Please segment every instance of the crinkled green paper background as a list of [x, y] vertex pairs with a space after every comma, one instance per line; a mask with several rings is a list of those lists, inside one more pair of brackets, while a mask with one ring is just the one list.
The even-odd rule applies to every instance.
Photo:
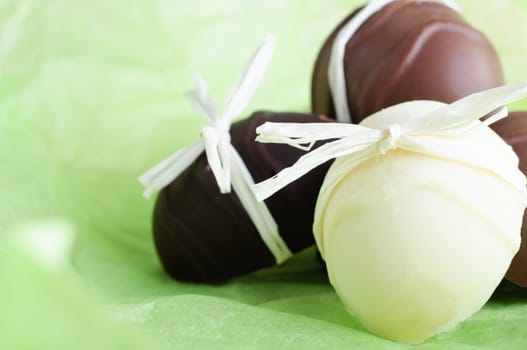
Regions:
[[[346, 314], [310, 250], [281, 267], [258, 272], [220, 287], [179, 284], [167, 278], [158, 265], [150, 238], [150, 214], [153, 202], [143, 200], [136, 176], [176, 149], [193, 141], [198, 136], [201, 120], [185, 100], [184, 93], [190, 86], [193, 72], [201, 71], [217, 98], [224, 98], [245, 61], [268, 31], [278, 36], [278, 46], [269, 73], [247, 110], [263, 109], [303, 111], [308, 109], [310, 75], [314, 58], [326, 34], [360, 1], [328, 0], [213, 1], [209, 0], [91, 0], [1, 0], [0, 5], [0, 265], [0, 349], [443, 349], [527, 349], [527, 293], [501, 293], [467, 323], [420, 346], [411, 347], [386, 341], [365, 332], [356, 319]], [[503, 59], [507, 82], [527, 81], [527, 4], [526, 0], [459, 1], [467, 18], [491, 37]], [[61, 230], [77, 232], [71, 267], [57, 270], [45, 267], [22, 245], [3, 238], [24, 224], [53, 218], [63, 224], [32, 227], [33, 232]], [[527, 108], [527, 101], [514, 105], [514, 109]]]

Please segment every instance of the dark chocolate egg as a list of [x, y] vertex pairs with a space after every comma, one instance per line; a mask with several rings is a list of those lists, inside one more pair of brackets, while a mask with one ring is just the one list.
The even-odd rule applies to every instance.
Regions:
[[[518, 156], [520, 161], [519, 166], [521, 171], [527, 175], [527, 112], [512, 112], [508, 117], [497, 122], [490, 126], [497, 133], [511, 146]], [[523, 220], [521, 236], [522, 240], [519, 251], [513, 259], [506, 275], [507, 279], [517, 285], [523, 287], [527, 287], [527, 211], [524, 215]]]
[[[480, 32], [472, 27], [454, 10], [442, 4], [424, 1], [395, 1], [371, 16], [347, 42], [343, 62], [348, 106], [352, 122], [356, 123], [375, 112], [386, 107], [410, 100], [435, 100], [448, 103], [475, 92], [503, 85], [503, 75], [500, 62], [495, 50], [487, 38]], [[357, 10], [342, 22], [329, 37], [323, 46], [316, 61], [312, 81], [312, 109], [314, 113], [321, 114], [336, 118], [333, 102], [328, 81], [328, 64], [334, 40], [339, 31], [360, 10]]]
[[[153, 219], [154, 240], [158, 255], [165, 270], [177, 280], [205, 283], [220, 283], [241, 275], [266, 267], [276, 265], [276, 260], [261, 238], [256, 228], [240, 202], [234, 191], [229, 194], [221, 194], [215, 179], [208, 165], [206, 156], [202, 153], [197, 160], [169, 185], [160, 192], [155, 207]], [[322, 121], [318, 115], [309, 114], [257, 112], [249, 118], [233, 124], [230, 130], [232, 144], [244, 161], [255, 182], [260, 182], [274, 175], [287, 166], [291, 165], [305, 152], [287, 145], [257, 143], [255, 129], [266, 121], [279, 122], [294, 122], [305, 123]], [[314, 244], [312, 225], [315, 205], [319, 189], [330, 163], [319, 167], [274, 195], [265, 202], [278, 226], [280, 235], [287, 245], [290, 251], [294, 253]]]

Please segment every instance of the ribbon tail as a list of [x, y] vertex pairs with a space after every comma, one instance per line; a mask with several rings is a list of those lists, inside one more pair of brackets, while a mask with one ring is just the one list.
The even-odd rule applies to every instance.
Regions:
[[506, 107], [502, 107], [496, 112], [491, 115], [486, 119], [483, 121], [481, 125], [488, 126], [498, 121], [507, 117], [509, 113], [508, 108]]
[[140, 176], [137, 180], [146, 188], [143, 194], [146, 199], [150, 198], [153, 193], [160, 190], [169, 184], [193, 163], [196, 159], [204, 150], [204, 146], [202, 142], [199, 142], [182, 149], [173, 154]]
[[256, 141], [264, 143], [272, 143], [287, 144], [293, 147], [309, 151], [316, 141], [350, 138], [357, 140], [364, 140], [366, 139], [375, 140], [382, 135], [381, 131], [354, 124], [326, 123], [282, 123], [266, 122], [256, 129], [257, 136]]
[[314, 150], [301, 156], [296, 163], [289, 167], [285, 168], [276, 175], [268, 179], [253, 186], [253, 190], [258, 200], [264, 200], [289, 184], [295, 181], [316, 167], [332, 159], [344, 156], [364, 149], [368, 147], [373, 143], [377, 142], [379, 139], [357, 142], [357, 140], [347, 138], [325, 144]]
[[243, 161], [233, 146], [231, 152], [233, 160], [233, 174], [232, 183], [234, 190], [242, 205], [251, 219], [264, 242], [276, 259], [277, 264], [280, 264], [292, 256], [292, 254], [287, 245], [280, 235], [277, 225], [269, 210], [264, 202], [259, 202], [250, 188], [255, 184], [252, 177]]
[[272, 57], [276, 40], [273, 36], [268, 36], [250, 60], [238, 79], [225, 105], [223, 116], [228, 120], [233, 120], [231, 119], [240, 114], [247, 105], [250, 99], [256, 90], [264, 76]]
[[206, 121], [210, 124], [215, 123], [218, 118], [219, 114], [214, 100], [210, 93], [206, 84], [202, 77], [198, 74], [194, 75], [194, 80], [195, 88], [192, 90], [187, 92], [186, 96], [190, 103], [197, 112], [204, 117]]
[[527, 81], [515, 84], [507, 85], [492, 89], [472, 94], [455, 102], [435, 110], [420, 118], [412, 120], [409, 124], [404, 126], [410, 131], [418, 131], [419, 133], [432, 132], [455, 129], [459, 129], [459, 131], [467, 130], [473, 127], [473, 123], [487, 114], [501, 107], [526, 97], [527, 95]]
[[222, 160], [222, 158], [219, 153], [219, 148], [221, 136], [214, 128], [204, 127], [202, 131], [205, 150], [206, 155], [209, 166], [214, 176], [220, 191], [223, 194], [231, 192], [229, 170], [231, 169], [225, 168], [225, 164]]
[[220, 180], [224, 183], [220, 187], [221, 193], [230, 193], [231, 191], [232, 173], [231, 175], [232, 167], [232, 146], [230, 142], [230, 136], [227, 141], [225, 138], [220, 139], [218, 146], [218, 153], [220, 157], [222, 164], [222, 174], [223, 178]]
[[507, 107], [502, 107], [482, 121], [476, 120], [471, 123], [467, 123], [463, 128], [458, 128], [443, 130], [438, 131], [436, 134], [448, 137], [458, 138], [467, 133], [482, 127], [487, 127], [496, 122], [507, 117], [509, 112]]

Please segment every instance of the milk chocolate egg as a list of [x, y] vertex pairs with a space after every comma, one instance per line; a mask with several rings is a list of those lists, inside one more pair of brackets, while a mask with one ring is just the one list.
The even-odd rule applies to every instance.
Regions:
[[[523, 173], [527, 175], [527, 112], [512, 112], [509, 117], [496, 123], [491, 126], [508, 144], [512, 146], [519, 158], [519, 166]], [[523, 287], [527, 287], [527, 215], [524, 214], [521, 236], [522, 240], [519, 251], [513, 259], [506, 275], [507, 279], [519, 286]]]
[[[357, 123], [367, 116], [386, 107], [402, 102], [414, 100], [434, 100], [448, 103], [475, 92], [498, 86], [503, 84], [503, 76], [501, 66], [495, 50], [485, 35], [468, 24], [459, 13], [445, 5], [428, 1], [394, 1], [375, 13], [364, 23], [346, 44], [344, 57], [341, 63], [343, 65], [347, 100], [351, 121]], [[359, 9], [344, 20], [326, 40], [317, 58], [312, 79], [312, 109], [314, 113], [326, 115], [337, 119], [328, 80], [328, 63], [335, 38], [340, 29], [352, 18], [358, 14]]]
[[[214, 177], [208, 165], [206, 155], [202, 154], [189, 168], [159, 193], [155, 207], [153, 219], [154, 240], [158, 255], [165, 270], [175, 279], [194, 282], [219, 283], [234, 277], [276, 264], [276, 260], [262, 240], [256, 228], [244, 209], [235, 192], [221, 195]], [[301, 123], [320, 122], [319, 116], [312, 114], [257, 112], [249, 118], [233, 124], [230, 130], [232, 146], [237, 150], [255, 181], [260, 181], [275, 174], [296, 161], [304, 152], [284, 145], [261, 144], [254, 142], [256, 127], [267, 121], [297, 122]], [[315, 203], [319, 189], [328, 165], [318, 168], [305, 177], [287, 187], [265, 202], [278, 226], [279, 232], [291, 252], [295, 253], [313, 244], [312, 225]]]

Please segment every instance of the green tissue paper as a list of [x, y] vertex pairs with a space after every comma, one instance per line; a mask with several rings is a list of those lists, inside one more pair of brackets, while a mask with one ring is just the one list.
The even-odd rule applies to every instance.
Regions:
[[[174, 282], [163, 273], [152, 246], [150, 223], [154, 200], [144, 201], [137, 176], [174, 151], [197, 140], [202, 121], [183, 96], [191, 86], [193, 72], [200, 71], [217, 100], [223, 100], [246, 59], [269, 32], [278, 38], [275, 56], [263, 82], [246, 111], [269, 109], [277, 111], [308, 111], [312, 65], [321, 44], [333, 27], [362, 1], [336, 0], [243, 1], [101, 0], [3, 0], [0, 6], [0, 220], [0, 349], [374, 349], [527, 349], [527, 292], [504, 287], [480, 312], [451, 332], [440, 335], [416, 347], [399, 344], [368, 334], [355, 318], [346, 313], [310, 248], [280, 267], [260, 271], [217, 287]], [[523, 0], [459, 0], [466, 20], [487, 34], [501, 55], [507, 83], [527, 80], [527, 3]], [[38, 252], [51, 233], [70, 231], [74, 231], [65, 268], [53, 249], [46, 255]], [[50, 226], [30, 223], [48, 222], [50, 218], [68, 223]], [[514, 105], [511, 109], [527, 109], [526, 101]], [[29, 246], [23, 237], [30, 224]]]

